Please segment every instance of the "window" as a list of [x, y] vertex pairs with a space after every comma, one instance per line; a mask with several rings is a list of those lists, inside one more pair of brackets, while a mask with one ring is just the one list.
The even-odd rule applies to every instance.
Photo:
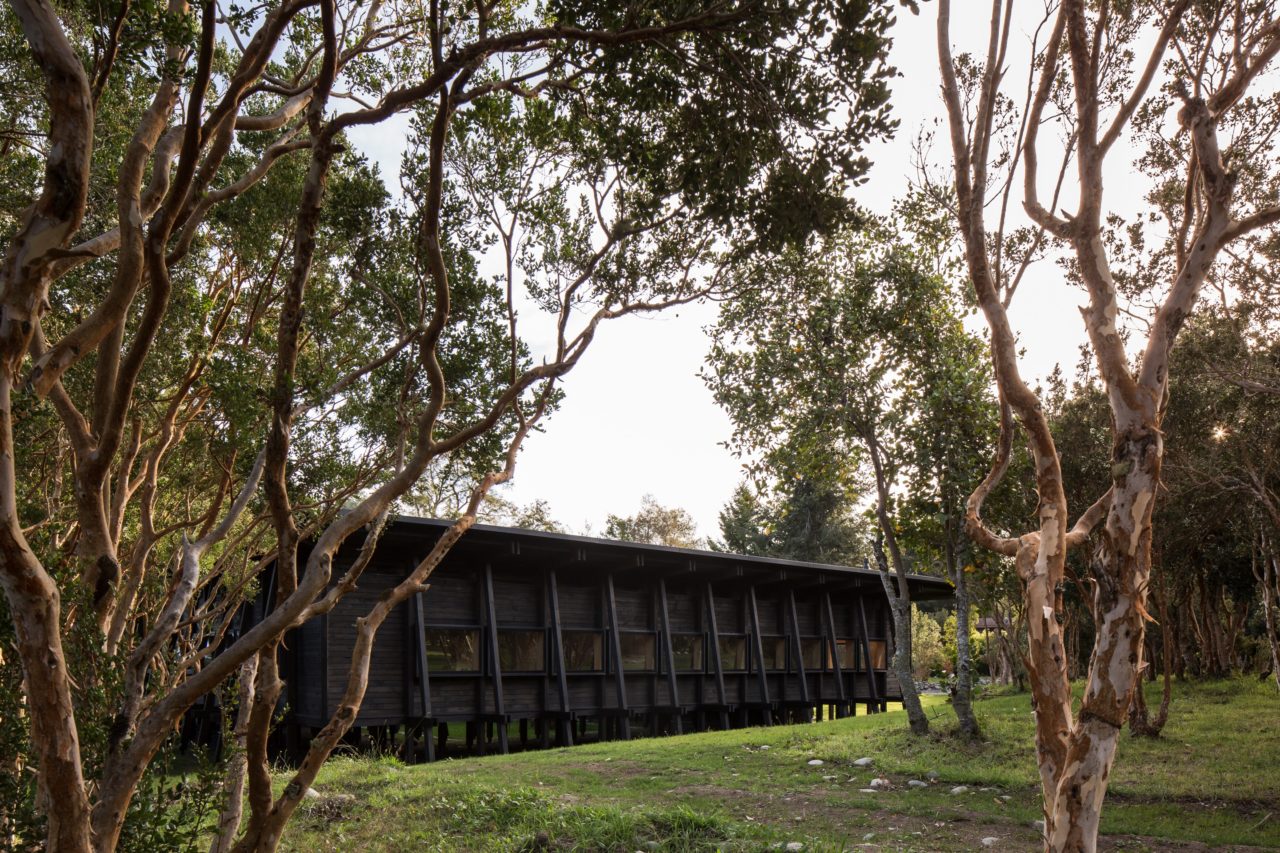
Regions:
[[637, 632], [620, 632], [619, 637], [621, 652], [622, 670], [627, 671], [651, 672], [656, 670], [656, 639], [654, 634]]
[[602, 635], [597, 631], [563, 631], [562, 636], [565, 666], [566, 672], [602, 672]]
[[881, 670], [886, 669], [887, 655], [887, 646], [885, 641], [881, 640], [869, 640], [870, 660], [870, 668], [876, 670]]
[[502, 672], [543, 672], [545, 668], [545, 632], [541, 630], [501, 630], [498, 635], [499, 662]]
[[[857, 669], [857, 647], [854, 640], [847, 639], [840, 639], [836, 641], [836, 652], [835, 657], [838, 661], [842, 671], [853, 671]], [[828, 661], [830, 667], [834, 669], [829, 656]]]
[[722, 669], [726, 671], [745, 671], [747, 667], [746, 638], [742, 635], [720, 635], [718, 644]]
[[696, 671], [704, 670], [703, 653], [703, 636], [695, 634], [672, 634], [671, 639], [674, 666], [674, 670], [683, 672]]
[[802, 661], [806, 672], [815, 672], [822, 668], [822, 658], [823, 642], [821, 638], [815, 637], [801, 637], [800, 644]]
[[764, 636], [762, 640], [762, 645], [765, 670], [785, 670], [787, 658], [787, 645], [785, 637], [776, 637]]
[[432, 673], [451, 672], [475, 672], [480, 670], [480, 633], [478, 629], [455, 629], [425, 628], [424, 633], [428, 672]]

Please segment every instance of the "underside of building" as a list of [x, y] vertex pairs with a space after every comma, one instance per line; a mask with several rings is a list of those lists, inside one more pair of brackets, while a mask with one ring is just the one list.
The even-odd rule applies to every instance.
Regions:
[[[444, 755], [619, 738], [853, 715], [860, 703], [871, 713], [902, 697], [896, 677], [886, 667], [893, 652], [887, 599], [877, 571], [478, 525], [462, 537], [429, 579], [430, 588], [405, 602], [382, 624], [373, 650], [368, 688], [351, 735], [398, 749], [407, 760], [434, 760]], [[330, 719], [345, 689], [358, 619], [426, 555], [449, 522], [403, 517], [390, 521], [358, 585], [331, 610], [287, 635], [280, 669], [288, 684], [282, 732], [291, 752], [299, 749]], [[936, 577], [912, 576], [910, 583], [914, 599], [948, 599], [951, 586]], [[341, 549], [332, 569], [335, 580], [354, 562], [362, 542], [355, 536]], [[260, 600], [270, 600], [269, 582]]]

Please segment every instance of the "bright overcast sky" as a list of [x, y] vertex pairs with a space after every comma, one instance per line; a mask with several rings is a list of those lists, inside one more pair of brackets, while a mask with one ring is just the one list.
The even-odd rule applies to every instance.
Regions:
[[[567, 396], [542, 433], [528, 437], [513, 482], [501, 494], [521, 504], [544, 498], [555, 517], [575, 532], [602, 531], [606, 514], [632, 514], [647, 493], [663, 504], [682, 507], [694, 516], [701, 536], [718, 536], [718, 513], [741, 478], [741, 464], [721, 445], [730, 437], [730, 422], [697, 375], [709, 345], [704, 329], [715, 321], [715, 306], [699, 305], [646, 317], [623, 318], [604, 327], [583, 359], [562, 384]], [[919, 17], [902, 10], [894, 32], [893, 62], [903, 75], [894, 82], [892, 104], [901, 125], [897, 138], [867, 151], [874, 161], [869, 182], [855, 191], [859, 203], [884, 213], [914, 175], [910, 143], [921, 128], [937, 127], [941, 144], [945, 142], [935, 46], [936, 4], [922, 4]], [[1064, 284], [1054, 263], [1041, 263], [1021, 286], [1010, 313], [1016, 329], [1035, 330], [1022, 335], [1025, 378], [1044, 378], [1058, 362], [1070, 372], [1077, 362], [1084, 333], [1078, 309], [1084, 295]], [[987, 33], [985, 16], [961, 12], [986, 5], [961, 2], [953, 21], [955, 52], [985, 52]], [[1027, 45], [1041, 13], [1037, 3], [1018, 3], [1015, 8], [1028, 19], [1015, 20], [1010, 40], [1009, 74], [1025, 75]], [[383, 128], [379, 139], [356, 139], [394, 176], [398, 154]], [[1117, 171], [1109, 177], [1108, 195], [1123, 192], [1132, 157], [1118, 146], [1111, 163]], [[947, 153], [936, 145], [935, 159]]]

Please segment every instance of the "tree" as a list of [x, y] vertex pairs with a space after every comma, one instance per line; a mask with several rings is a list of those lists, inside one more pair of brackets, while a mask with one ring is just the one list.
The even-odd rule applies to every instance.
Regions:
[[[737, 298], [722, 308], [705, 378], [735, 424], [734, 442], [741, 450], [758, 450], [764, 466], [831, 477], [833, 455], [866, 472], [874, 487], [874, 553], [894, 617], [894, 669], [900, 679], [912, 732], [925, 733], [929, 725], [914, 689], [911, 668], [911, 604], [907, 576], [913, 567], [906, 549], [907, 539], [928, 540], [962, 592], [960, 502], [982, 445], [980, 412], [985, 391], [979, 345], [963, 332], [956, 290], [941, 271], [946, 262], [896, 222], [866, 222], [860, 232], [841, 231], [824, 243], [735, 267]], [[968, 701], [968, 660], [956, 706], [966, 736], [978, 732]]]
[[792, 458], [785, 450], [771, 455], [767, 471], [761, 470], [756, 473], [773, 475], [770, 500], [764, 500], [745, 483], [740, 483], [719, 516], [723, 543], [712, 543], [713, 548], [744, 554], [768, 555], [798, 560], [851, 566], [865, 559], [866, 526], [854, 502], [862, 496], [851, 481], [852, 475], [837, 464], [829, 464], [822, 470], [793, 470], [785, 463]]
[[[1276, 173], [1269, 156], [1242, 167], [1267, 147], [1267, 123], [1258, 121], [1247, 94], [1280, 51], [1280, 32], [1271, 2], [1243, 9], [1178, 2], [1092, 5], [1070, 0], [1050, 11], [1032, 47], [1022, 108], [1003, 91], [1012, 4], [993, 3], [987, 54], [980, 60], [952, 53], [949, 0], [940, 0], [937, 39], [956, 200], [954, 211], [972, 284], [990, 333], [991, 356], [1002, 405], [1001, 438], [991, 471], [970, 498], [966, 524], [980, 545], [1016, 561], [1025, 601], [1047, 850], [1093, 850], [1117, 740], [1141, 668], [1151, 563], [1152, 517], [1164, 454], [1163, 421], [1168, 406], [1171, 350], [1223, 248], [1269, 228], [1280, 216], [1272, 200], [1255, 207], [1243, 189], [1271, 183]], [[1071, 524], [1059, 451], [1040, 396], [1022, 379], [1008, 306], [1046, 242], [1061, 248], [1068, 274], [1089, 295], [1083, 317], [1111, 417], [1110, 483]], [[1064, 650], [1060, 598], [1068, 551], [1083, 548], [1096, 528], [1089, 565], [1095, 636], [1082, 707], [1074, 713]], [[1145, 241], [1142, 225], [1128, 226], [1104, 207], [1103, 166], [1123, 135], [1134, 130], [1153, 143], [1139, 165], [1156, 173], [1149, 201], [1168, 238]], [[1008, 536], [982, 523], [982, 503], [1006, 473], [1015, 417], [1031, 448], [1039, 500], [1035, 530]], [[1050, 199], [1041, 198], [1039, 163], [1045, 128], [1058, 131], [1062, 161]], [[1127, 308], [1146, 320], [1145, 333], [1122, 332], [1121, 289], [1150, 300]], [[1005, 216], [1018, 185], [1029, 226], [1017, 229]], [[1141, 348], [1135, 364], [1128, 357], [1126, 339]], [[1175, 113], [1179, 133], [1171, 137], [1163, 131]], [[1075, 169], [1071, 193], [1063, 190], [1071, 166]], [[988, 210], [1001, 211], [993, 228], [988, 223]]]
[[554, 518], [549, 503], [541, 498], [522, 506], [493, 494], [486, 496], [486, 503], [480, 517], [485, 522], [524, 529], [556, 533], [567, 533], [566, 528]]
[[[116, 849], [147, 773], [185, 711], [203, 695], [239, 679], [244, 762], [228, 780], [219, 848], [273, 850], [301, 796], [360, 708], [375, 633], [391, 609], [416, 591], [471, 524], [488, 489], [511, 478], [521, 441], [556, 403], [559, 384], [610, 318], [694, 300], [717, 288], [715, 247], [731, 242], [765, 252], [840, 222], [850, 210], [842, 186], [866, 168], [859, 146], [886, 129], [885, 4], [630, 3], [552, 2], [405, 7], [318, 0], [228, 10], [210, 3], [50, 5], [42, 0], [13, 0], [0, 31], [27, 149], [2, 165], [6, 200], [26, 194], [22, 215], [0, 220], [6, 247], [0, 270], [0, 579], [15, 638], [33, 767], [50, 851]], [[324, 612], [357, 583], [388, 513], [433, 475], [465, 481], [458, 520], [404, 582], [363, 617], [339, 708], [281, 792], [273, 790], [266, 744], [282, 684], [275, 656], [283, 633]], [[352, 149], [359, 133], [403, 115], [413, 123], [399, 204]], [[267, 562], [274, 564], [275, 607], [249, 631], [229, 630]], [[362, 528], [366, 544], [356, 564], [334, 577], [333, 554]], [[550, 332], [535, 355], [517, 315], [541, 317]], [[480, 258], [496, 245], [505, 263], [495, 278], [480, 272]]]
[[687, 511], [678, 507], [667, 507], [658, 503], [651, 494], [642, 497], [640, 509], [632, 516], [608, 515], [604, 532], [605, 537], [617, 540], [685, 548], [701, 548], [702, 542], [697, 535], [696, 523]]
[[710, 540], [708, 544], [712, 550], [748, 555], [766, 555], [772, 553], [771, 533], [772, 529], [771, 509], [747, 482], [740, 482], [735, 488], [730, 499], [718, 515], [722, 540]]

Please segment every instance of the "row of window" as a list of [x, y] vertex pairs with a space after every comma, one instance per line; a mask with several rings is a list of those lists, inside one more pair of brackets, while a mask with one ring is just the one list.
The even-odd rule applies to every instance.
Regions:
[[[482, 671], [480, 628], [428, 628], [425, 632], [428, 671], [433, 673]], [[498, 634], [499, 664], [503, 672], [548, 672], [546, 631], [501, 629]], [[848, 639], [837, 640], [833, 651], [821, 637], [802, 637], [800, 641], [801, 660], [806, 670], [834, 669], [834, 660], [838, 660], [842, 670], [863, 670], [867, 662], [859, 641]], [[590, 673], [605, 671], [604, 631], [567, 630], [562, 632], [566, 672]], [[619, 633], [622, 669], [628, 672], [658, 672], [657, 634], [653, 632], [624, 631]], [[689, 633], [672, 633], [671, 640], [674, 668], [678, 672], [702, 673], [712, 668], [704, 652], [705, 635]], [[722, 669], [728, 672], [743, 672], [749, 670], [748, 634], [720, 634], [718, 645]], [[786, 671], [790, 651], [788, 638], [780, 636], [762, 636], [765, 671]], [[886, 664], [886, 642], [872, 639], [869, 643], [871, 669], [884, 669]]]

